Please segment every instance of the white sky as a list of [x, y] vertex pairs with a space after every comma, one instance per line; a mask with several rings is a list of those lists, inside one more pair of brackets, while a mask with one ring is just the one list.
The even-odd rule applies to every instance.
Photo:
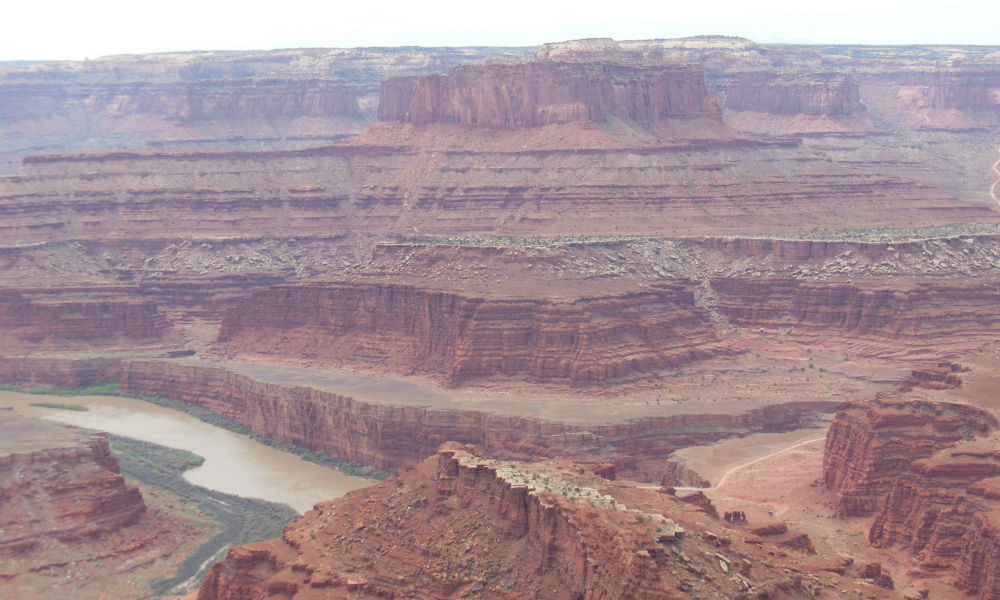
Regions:
[[810, 6], [809, 0], [601, 0], [552, 1], [546, 0], [348, 0], [173, 0], [166, 2], [135, 0], [11, 0], [0, 14], [0, 60], [39, 59], [81, 59], [113, 54], [191, 50], [410, 45], [435, 46], [482, 45], [530, 45], [587, 37], [610, 37], [621, 40], [678, 37], [703, 34], [736, 35], [762, 42], [797, 42], [871, 44], [973, 44], [1000, 45], [1000, 0], [837, 0]]

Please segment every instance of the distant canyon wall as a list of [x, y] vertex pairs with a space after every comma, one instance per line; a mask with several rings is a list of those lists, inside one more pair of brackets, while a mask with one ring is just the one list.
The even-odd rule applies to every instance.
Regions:
[[701, 69], [691, 66], [638, 66], [607, 63], [571, 63], [541, 61], [514, 65], [496, 65], [456, 67], [447, 74], [416, 78], [390, 79], [383, 83], [378, 119], [418, 124], [451, 123], [467, 126], [505, 129], [539, 126], [552, 123], [579, 121], [603, 122], [611, 117], [643, 123], [653, 123], [662, 119], [702, 117], [719, 118], [718, 107], [708, 95]]
[[734, 111], [746, 111], [787, 115], [829, 115], [834, 116], [849, 115], [863, 110], [857, 84], [850, 76], [840, 73], [806, 73], [790, 75], [760, 71], [734, 73], [732, 82], [725, 88], [725, 108]]
[[719, 341], [707, 313], [695, 306], [691, 285], [665, 283], [618, 294], [561, 298], [486, 296], [405, 285], [366, 283], [309, 283], [269, 288], [238, 304], [224, 319], [218, 340], [226, 353], [269, 354], [293, 359], [307, 354], [331, 363], [350, 363], [439, 376], [449, 386], [496, 376], [583, 385], [625, 380], [655, 371], [734, 352]]

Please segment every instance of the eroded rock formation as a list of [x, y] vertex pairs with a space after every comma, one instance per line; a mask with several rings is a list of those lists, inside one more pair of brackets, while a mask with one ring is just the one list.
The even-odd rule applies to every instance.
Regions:
[[[861, 282], [813, 281], [798, 279], [768, 278], [715, 280], [712, 285], [719, 295], [719, 309], [730, 321], [742, 325], [776, 330], [787, 327], [794, 335], [813, 336], [836, 336], [841, 339], [886, 339], [928, 345], [934, 340], [953, 340], [961, 337], [980, 336], [986, 341], [1000, 325], [1000, 318], [991, 308], [1000, 298], [995, 283], [967, 283], [957, 286], [932, 281], [902, 281], [898, 279], [878, 279], [871, 277]], [[931, 315], [947, 313], [948, 319], [937, 319]]]
[[119, 380], [121, 371], [121, 358], [57, 358], [10, 356], [0, 357], [0, 381], [26, 388], [53, 387], [67, 389], [84, 387]]
[[484, 295], [391, 284], [333, 282], [273, 287], [257, 293], [231, 310], [221, 326], [218, 352], [236, 355], [268, 355], [290, 359], [308, 357], [335, 364], [386, 367], [399, 373], [428, 373], [441, 377], [447, 386], [494, 376], [587, 385], [625, 379], [731, 352], [716, 336], [707, 313], [695, 306], [690, 282], [664, 283], [612, 295], [593, 296], [547, 297], [561, 291], [558, 286], [533, 297], [516, 292], [506, 295], [500, 290]]
[[[759, 430], [780, 430], [802, 425], [812, 411], [831, 409], [831, 402], [817, 401], [767, 406], [741, 414], [678, 415], [637, 419], [627, 422], [582, 424], [471, 410], [441, 408], [441, 398], [427, 397], [425, 390], [389, 385], [381, 392], [367, 392], [365, 402], [324, 388], [322, 384], [304, 385], [294, 371], [289, 378], [280, 370], [231, 363], [216, 365], [183, 360], [179, 361], [125, 361], [122, 366], [122, 390], [127, 393], [168, 398], [202, 406], [236, 421], [259, 434], [316, 451], [322, 450], [356, 463], [390, 471], [411, 466], [435, 451], [438, 445], [449, 439], [474, 444], [492, 456], [528, 457], [541, 456], [631, 456], [618, 470], [657, 481], [666, 473], [657, 471], [657, 464], [674, 449]], [[672, 465], [659, 467], [673, 473]]]
[[823, 468], [825, 485], [836, 492], [837, 502], [835, 513], [843, 517], [874, 514], [881, 509], [897, 475], [906, 471], [917, 459], [923, 459], [968, 437], [990, 433], [1000, 427], [1000, 421], [987, 411], [964, 404], [915, 400], [889, 394], [881, 394], [871, 402], [849, 403], [839, 410], [827, 436]]
[[[663, 458], [678, 447], [794, 424], [823, 403], [790, 404], [764, 395], [852, 393], [893, 369], [890, 386], [915, 367], [913, 383], [958, 394], [956, 375], [923, 367], [996, 336], [1000, 216], [990, 198], [1000, 109], [995, 48], [770, 47], [739, 39], [708, 36], [681, 40], [584, 40], [545, 46], [531, 62], [522, 50], [313, 50], [107, 59], [84, 65], [23, 65], [3, 72], [0, 163], [34, 149], [18, 172], [0, 178], [0, 305], [1, 377], [12, 383], [65, 385], [114, 379], [120, 363], [125, 391], [198, 403], [265, 435], [387, 470], [416, 465], [446, 439], [475, 444], [491, 457], [575, 459], [608, 478], [671, 482], [695, 479]], [[518, 491], [493, 464], [452, 457], [416, 476], [350, 500], [366, 506], [398, 497], [390, 527], [375, 507], [321, 507], [318, 517], [341, 525], [300, 524], [281, 541], [235, 551], [202, 593], [216, 596], [394, 593], [408, 576], [424, 577], [431, 595], [451, 596], [484, 591], [517, 598], [550, 585], [586, 597], [740, 594], [759, 599], [817, 594], [817, 581], [796, 570], [770, 579], [737, 561], [716, 533], [665, 553], [608, 514]], [[993, 455], [965, 445], [996, 430], [997, 420], [966, 405], [926, 402], [909, 409], [884, 396], [872, 405], [847, 405], [828, 437], [826, 483], [838, 491], [838, 513], [876, 515], [873, 541], [916, 551], [921, 570], [951, 573], [962, 589], [996, 600]], [[506, 559], [512, 530], [520, 535], [513, 551], [541, 560], [553, 572], [548, 580], [511, 563], [500, 580], [485, 566], [474, 580], [452, 568], [443, 545], [473, 540], [473, 572], [491, 555]], [[251, 363], [120, 360], [142, 348], [163, 357], [197, 352], [266, 362], [278, 355], [325, 368], [350, 365], [364, 372], [326, 386], [313, 383], [329, 373]], [[823, 376], [787, 368], [803, 342], [847, 356], [832, 393]], [[773, 557], [793, 552], [804, 561], [815, 539], [753, 518]], [[530, 395], [589, 393], [565, 419], [551, 417], [570, 405], [488, 404], [513, 387]], [[684, 414], [666, 405], [726, 372], [715, 356], [740, 364], [696, 406], [717, 414]], [[421, 514], [443, 534], [393, 555], [408, 515]], [[330, 545], [400, 562], [325, 564], [326, 550], [311, 540], [330, 526]], [[705, 495], [682, 494], [692, 506], [652, 491], [674, 510], [709, 520], [714, 507]], [[398, 379], [402, 373], [466, 388], [448, 394]], [[455, 398], [470, 388], [494, 394], [471, 409]], [[800, 567], [759, 554], [767, 574]], [[782, 366], [781, 389], [759, 365]], [[505, 64], [465, 65], [488, 57], [502, 54]], [[849, 358], [882, 361], [868, 372]], [[844, 580], [824, 582], [837, 595]]]
[[[605, 599], [616, 598], [805, 598], [842, 584], [846, 579], [828, 572], [818, 577], [801, 565], [804, 555], [791, 548], [780, 552], [787, 560], [778, 559], [770, 542], [762, 549], [747, 543], [748, 535], [740, 531], [709, 532], [702, 512], [655, 490], [648, 490], [629, 508], [609, 494], [590, 486], [594, 483], [553, 465], [509, 463], [480, 458], [458, 444], [446, 444], [436, 456], [382, 484], [319, 506], [286, 530], [282, 539], [232, 549], [226, 559], [214, 567], [199, 592], [198, 600], [253, 599], [316, 595], [331, 598], [369, 598], [418, 594], [431, 599], [481, 594], [499, 598]], [[874, 598], [890, 597], [874, 590]]]
[[54, 61], [5, 65], [0, 83], [0, 97], [4, 98], [0, 135], [0, 170], [13, 169], [26, 153], [59, 152], [81, 149], [161, 148], [174, 150], [285, 149], [328, 144], [359, 132], [376, 120], [379, 84], [387, 77], [443, 72], [456, 64], [479, 63], [490, 57], [519, 58], [529, 51], [525, 49], [390, 49], [294, 49], [266, 52], [188, 52], [167, 54], [114, 56], [88, 60], [82, 63]]
[[[116, 342], [139, 346], [160, 341], [169, 326], [154, 301], [128, 296], [125, 290], [111, 288], [103, 290], [91, 288], [49, 289], [42, 291], [27, 289], [18, 290], [9, 288], [0, 290], [0, 339], [4, 340], [7, 352], [19, 348], [44, 346], [51, 347], [79, 347], [84, 344], [110, 344]], [[112, 293], [110, 298], [101, 298], [108, 292]]]
[[111, 455], [105, 435], [27, 420], [4, 408], [0, 413], [5, 453], [2, 458], [3, 514], [3, 554], [7, 560], [30, 555], [51, 539], [66, 544], [84, 544], [88, 539], [135, 524], [146, 509], [138, 488], [127, 486], [118, 471], [117, 460]]
[[92, 598], [119, 588], [106, 574], [112, 571], [127, 573], [173, 551], [180, 544], [169, 522], [157, 515], [148, 513], [140, 491], [126, 484], [119, 472], [117, 460], [111, 455], [106, 434], [89, 431], [21, 417], [8, 408], [0, 408], [0, 589], [13, 598], [43, 598], [58, 593], [61, 585], [70, 585], [75, 597]]
[[1000, 582], [997, 577], [998, 530], [1000, 459], [996, 419], [988, 413], [965, 405], [881, 397], [868, 407], [851, 406], [839, 412], [830, 430], [824, 461], [826, 484], [838, 491], [838, 510], [842, 516], [876, 514], [868, 538], [877, 547], [901, 547], [912, 553], [917, 574], [944, 579], [974, 597], [984, 600], [1000, 599]]

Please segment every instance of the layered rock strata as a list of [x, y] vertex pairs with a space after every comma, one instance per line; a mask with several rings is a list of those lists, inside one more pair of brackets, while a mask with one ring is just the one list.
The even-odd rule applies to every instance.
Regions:
[[[867, 147], [806, 145], [797, 139], [748, 139], [723, 124], [700, 69], [689, 65], [541, 61], [457, 67], [449, 75], [386, 81], [380, 106], [383, 122], [356, 139], [336, 146], [276, 152], [128, 152], [43, 155], [25, 159], [25, 169], [0, 180], [0, 233], [11, 243], [77, 239], [129, 239], [150, 237], [150, 231], [184, 231], [183, 238], [239, 236], [250, 230], [263, 237], [294, 237], [340, 233], [559, 235], [679, 234], [794, 231], [805, 221], [817, 230], [877, 226], [892, 227], [999, 221], [996, 212], [970, 196], [953, 197], [951, 189], [969, 190], [965, 175], [931, 155], [914, 157], [891, 144], [871, 152]], [[815, 85], [776, 78], [776, 88], [820, 90], [791, 94], [787, 100], [760, 100], [781, 114], [846, 113], [854, 106], [853, 88], [843, 76], [833, 74]], [[732, 92], [734, 106], [754, 108], [753, 93]], [[925, 177], [931, 165], [945, 173], [943, 180]]]
[[[33, 290], [0, 289], [0, 339], [6, 338], [8, 347], [22, 345], [55, 347], [122, 342], [133, 344], [154, 343], [162, 338], [169, 326], [154, 301], [128, 296], [130, 290], [83, 288]], [[102, 298], [107, 292], [111, 292], [111, 298]]]
[[814, 73], [790, 76], [764, 71], [736, 73], [725, 91], [725, 108], [730, 110], [789, 115], [848, 115], [861, 111], [862, 107], [857, 84], [848, 76], [840, 73]]
[[6, 356], [0, 356], [0, 381], [25, 388], [50, 387], [65, 389], [71, 389], [90, 386], [119, 380], [121, 372], [121, 359], [112, 357], [100, 358], [73, 358]]
[[934, 279], [904, 281], [870, 278], [860, 281], [823, 281], [787, 278], [760, 278], [756, 279], [725, 279], [712, 281], [712, 286], [718, 295], [718, 309], [730, 322], [743, 326], [779, 330], [806, 337], [835, 336], [841, 340], [877, 339], [898, 341], [926, 347], [942, 342], [979, 337], [985, 340], [993, 336], [1000, 326], [1000, 317], [990, 308], [1000, 301], [996, 284], [990, 281], [957, 284], [941, 282]]
[[849, 403], [839, 410], [829, 430], [824, 452], [823, 473], [825, 485], [836, 493], [835, 513], [842, 517], [869, 515], [881, 510], [897, 476], [906, 472], [915, 461], [926, 458], [970, 436], [987, 434], [1000, 427], [1000, 421], [990, 413], [970, 405], [907, 399], [904, 395], [879, 394], [874, 401]]
[[1000, 440], [997, 436], [998, 420], [987, 412], [966, 405], [882, 397], [870, 405], [853, 405], [840, 412], [832, 423], [824, 456], [824, 474], [827, 485], [838, 492], [837, 510], [841, 516], [875, 514], [868, 538], [874, 546], [903, 548], [912, 555], [915, 566], [912, 575], [943, 579], [975, 598], [986, 600], [1000, 599], [1000, 580], [997, 576], [1000, 524]]
[[251, 374], [256, 371], [251, 363], [240, 374], [227, 367], [189, 361], [124, 361], [121, 384], [125, 393], [163, 397], [196, 404], [233, 419], [258, 434], [313, 450], [326, 452], [357, 464], [372, 465], [383, 470], [395, 470], [413, 465], [435, 451], [438, 445], [449, 439], [474, 444], [493, 457], [565, 456], [632, 456], [628, 470], [658, 480], [666, 473], [656, 471], [655, 463], [675, 449], [754, 431], [787, 429], [799, 426], [814, 412], [831, 409], [831, 402], [805, 402], [767, 406], [737, 415], [722, 414], [678, 415], [637, 419], [621, 423], [578, 424], [470, 410], [434, 408], [419, 401], [393, 404], [392, 397], [407, 394], [406, 390], [397, 390], [384, 401], [361, 401], [334, 391], [304, 384], [272, 383]]
[[501, 292], [482, 296], [404, 285], [334, 282], [278, 286], [258, 292], [227, 313], [218, 337], [223, 353], [280, 356], [293, 359], [308, 356], [333, 363], [386, 367], [396, 372], [438, 375], [450, 387], [471, 380], [495, 377], [591, 385], [629, 378], [731, 352], [716, 337], [707, 314], [696, 306], [690, 284], [664, 283], [613, 295], [569, 297], [544, 297], [504, 296]]
[[[518, 134], [498, 134], [499, 139], [462, 139], [462, 135], [445, 130], [418, 140], [394, 129], [377, 129], [351, 145], [274, 153], [124, 153], [33, 157], [18, 174], [0, 178], [0, 232], [9, 244], [80, 240], [162, 240], [162, 231], [181, 231], [176, 240], [243, 236], [250, 230], [258, 237], [283, 238], [351, 234], [439, 235], [480, 234], [572, 236], [604, 235], [727, 234], [744, 231], [793, 232], [802, 221], [824, 229], [864, 226], [925, 226], [974, 220], [988, 224], [1000, 220], [989, 207], [960, 200], [941, 190], [887, 170], [859, 175], [856, 167], [831, 164], [810, 151], [804, 155], [795, 142], [736, 140], [690, 141], [686, 138], [658, 146], [631, 149], [613, 136], [576, 127], [571, 131], [538, 130], [537, 136], [564, 140], [564, 148], [534, 148]], [[583, 134], [600, 139], [573, 142]]]
[[291, 49], [263, 52], [192, 52], [104, 57], [83, 62], [25, 62], [0, 66], [0, 97], [4, 98], [0, 128], [0, 169], [16, 164], [27, 153], [112, 148], [167, 148], [177, 150], [218, 149], [285, 149], [327, 144], [360, 132], [376, 119], [379, 84], [387, 77], [443, 72], [453, 65], [480, 63], [493, 56], [515, 59], [528, 53], [527, 49], [472, 48], [326, 49]]
[[[419, 586], [420, 593], [430, 598], [447, 597], [459, 592], [487, 592], [498, 597], [537, 597], [542, 594], [536, 582], [542, 572], [560, 590], [556, 597], [577, 598], [672, 598], [678, 593], [661, 580], [655, 556], [661, 556], [685, 531], [659, 514], [652, 521], [653, 532], [648, 540], [638, 538], [597, 509], [592, 516], [601, 520], [589, 527], [581, 509], [551, 494], [538, 493], [516, 470], [481, 460], [460, 449], [447, 449], [432, 460], [438, 463], [436, 477], [421, 480], [411, 473], [403, 490], [416, 485], [430, 493], [422, 499], [404, 498], [410, 494], [395, 494], [393, 500], [412, 501], [405, 514], [379, 516], [376, 521], [359, 520], [359, 528], [378, 538], [393, 536], [392, 529], [407, 524], [407, 532], [415, 529], [413, 521], [424, 519], [430, 504], [439, 506], [431, 523], [450, 532], [460, 527], [467, 532], [463, 558], [441, 546], [442, 538], [407, 535], [407, 546], [387, 547], [378, 567], [358, 571], [347, 567], [353, 557], [344, 555], [330, 561], [305, 562], [303, 553], [312, 554], [308, 540], [300, 536], [344, 509], [343, 503], [319, 506], [304, 519], [287, 528], [282, 540], [231, 550], [227, 559], [214, 567], [199, 592], [198, 600], [221, 600], [225, 598], [267, 598], [279, 593], [321, 592], [330, 597], [372, 597], [406, 591], [409, 586]], [[471, 527], [470, 517], [489, 514], [484, 527]], [[609, 544], [603, 534], [618, 530], [617, 543]], [[416, 549], [415, 556], [435, 556], [415, 563], [405, 559]], [[603, 505], [611, 500], [593, 490], [589, 490]], [[519, 565], [509, 559], [520, 555]]]
[[602, 122], [612, 118], [648, 124], [671, 118], [720, 118], [718, 108], [706, 93], [703, 73], [699, 68], [686, 65], [648, 67], [606, 62], [597, 63], [539, 61], [512, 65], [465, 66], [453, 68], [448, 74], [417, 78], [390, 79], [383, 83], [379, 107], [379, 120], [390, 122], [404, 122], [422, 125], [433, 123], [456, 123], [464, 126], [506, 129], [543, 126], [552, 123], [589, 121]]

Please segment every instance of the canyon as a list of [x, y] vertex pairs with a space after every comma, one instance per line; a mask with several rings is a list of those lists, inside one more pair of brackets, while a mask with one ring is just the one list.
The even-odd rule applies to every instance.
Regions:
[[[958, 590], [996, 600], [994, 507], [999, 409], [989, 397], [1000, 277], [1000, 212], [991, 194], [1000, 128], [1000, 61], [995, 47], [878, 47], [771, 45], [707, 35], [679, 40], [576, 40], [534, 48], [328, 49], [110, 57], [84, 63], [33, 63], [0, 68], [4, 118], [0, 207], [0, 384], [73, 388], [118, 381], [124, 394], [159, 398], [211, 412], [258, 436], [396, 475], [392, 480], [316, 506], [275, 540], [232, 549], [197, 593], [198, 598], [375, 596], [593, 598], [832, 598], [849, 590], [871, 598], [914, 598], [925, 580], [943, 573]], [[772, 462], [803, 460], [813, 459], [788, 486], [799, 499], [751, 503], [731, 483]], [[718, 480], [698, 468], [697, 452], [795, 432], [808, 448], [761, 448]], [[782, 519], [793, 510], [829, 505], [828, 521]], [[864, 548], [836, 532], [870, 522]]]

